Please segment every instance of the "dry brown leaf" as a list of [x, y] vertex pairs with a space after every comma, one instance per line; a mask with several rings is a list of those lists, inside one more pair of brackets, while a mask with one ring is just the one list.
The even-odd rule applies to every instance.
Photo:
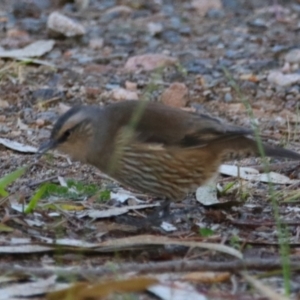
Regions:
[[228, 272], [194, 272], [184, 275], [182, 279], [190, 281], [197, 282], [210, 283], [210, 284], [214, 283], [223, 282], [229, 279], [230, 277], [230, 273]]
[[91, 285], [87, 283], [78, 283], [69, 288], [63, 290], [50, 293], [46, 296], [48, 300], [53, 300], [60, 299], [62, 300], [67, 299], [77, 300], [92, 299], [98, 299], [101, 297], [106, 297], [113, 293], [119, 292], [117, 293], [140, 292], [146, 290], [148, 287], [158, 283], [158, 279], [147, 277], [139, 277], [135, 278], [131, 278], [122, 280], [113, 280]]

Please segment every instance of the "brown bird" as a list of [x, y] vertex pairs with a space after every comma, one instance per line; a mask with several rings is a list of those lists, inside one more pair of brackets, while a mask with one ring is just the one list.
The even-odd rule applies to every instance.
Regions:
[[[77, 160], [94, 166], [121, 183], [137, 190], [159, 196], [163, 196], [171, 200], [181, 200], [189, 193], [204, 184], [216, 174], [221, 163], [234, 158], [260, 155], [256, 141], [246, 136], [253, 134], [251, 130], [224, 124], [217, 119], [201, 114], [187, 112], [160, 104], [141, 101], [126, 101], [109, 105], [103, 108], [96, 106], [78, 106], [72, 108], [60, 117], [54, 126], [49, 140], [39, 148], [38, 152], [42, 154], [51, 149], [57, 148]], [[263, 145], [263, 149], [266, 156], [287, 158], [300, 160], [300, 154], [286, 149]]]

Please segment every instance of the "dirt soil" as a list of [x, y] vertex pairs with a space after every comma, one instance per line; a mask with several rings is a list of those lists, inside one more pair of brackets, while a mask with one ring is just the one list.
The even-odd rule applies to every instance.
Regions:
[[[81, 282], [80, 291], [86, 283], [94, 284], [105, 281], [117, 295], [97, 294], [73, 293], [70, 299], [145, 299], [203, 299], [200, 295], [209, 299], [300, 299], [300, 188], [300, 163], [268, 158], [269, 166], [277, 178], [284, 176], [285, 184], [275, 184], [271, 187], [258, 176], [254, 181], [221, 174], [217, 177], [219, 204], [203, 204], [194, 193], [181, 202], [171, 204], [170, 211], [160, 216], [161, 210], [152, 204], [161, 203], [160, 199], [132, 191], [128, 201], [119, 202], [129, 187], [119, 185], [94, 168], [71, 160], [57, 151], [37, 160], [33, 150], [28, 152], [24, 146], [39, 147], [49, 136], [54, 123], [64, 110], [77, 104], [93, 104], [102, 105], [134, 98], [160, 102], [190, 111], [204, 112], [230, 123], [250, 128], [254, 121], [265, 141], [300, 152], [299, 126], [300, 72], [300, 1], [268, 1], [250, 0], [196, 1], [90, 0], [86, 8], [80, 9], [84, 1], [23, 0], [19, 1], [1, 0], [0, 5], [0, 167], [0, 178], [22, 167], [29, 166], [24, 175], [12, 182], [3, 194], [3, 183], [0, 179], [0, 268], [3, 279], [0, 283], [0, 299], [18, 299], [21, 295], [44, 300], [47, 292]], [[56, 11], [75, 21], [78, 30], [83, 26], [85, 33], [74, 37], [66, 37], [68, 29], [59, 34], [49, 29], [48, 17]], [[13, 58], [3, 55], [4, 50], [21, 49], [39, 40], [52, 40], [56, 43], [41, 55], [24, 60], [21, 54]], [[178, 293], [178, 298], [158, 294], [141, 281], [134, 283], [132, 278], [143, 276], [161, 281], [160, 285]], [[151, 69], [159, 58], [144, 58], [140, 66], [128, 67], [129, 59], [144, 54], [162, 54], [164, 59], [159, 68]], [[253, 167], [263, 174], [264, 170], [261, 158], [248, 158], [226, 164]], [[37, 197], [38, 201], [31, 213], [24, 213], [24, 208], [44, 185], [48, 191]], [[11, 144], [3, 145], [3, 139], [21, 143], [19, 150], [14, 150]], [[117, 280], [129, 279], [127, 291], [117, 286]], [[175, 227], [167, 230], [160, 226], [162, 219]], [[55, 295], [51, 299], [67, 299], [66, 294]], [[199, 242], [214, 244], [216, 248], [200, 245]], [[136, 205], [150, 204], [145, 209], [137, 209]], [[190, 294], [180, 297], [179, 290]], [[105, 284], [97, 288], [103, 292]], [[150, 65], [148, 71], [142, 64]]]

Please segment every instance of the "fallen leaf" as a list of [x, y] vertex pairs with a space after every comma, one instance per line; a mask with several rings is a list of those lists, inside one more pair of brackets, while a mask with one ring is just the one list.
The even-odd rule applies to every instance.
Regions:
[[169, 232], [176, 231], [177, 229], [176, 227], [171, 224], [167, 222], [163, 221], [161, 225], [160, 226], [164, 231]]
[[7, 50], [0, 50], [0, 57], [9, 58], [25, 58], [38, 57], [42, 56], [52, 50], [53, 46], [54, 46], [55, 42], [54, 40], [39, 40], [21, 49]]
[[113, 216], [117, 216], [123, 214], [124, 214], [131, 210], [145, 209], [146, 208], [155, 207], [159, 205], [160, 204], [149, 204], [145, 205], [136, 205], [132, 206], [116, 207], [106, 210], [101, 211], [97, 210], [88, 210], [83, 212], [78, 215], [79, 218], [84, 218], [82, 217], [88, 216], [91, 218], [95, 219], [104, 218], [108, 218]]
[[212, 272], [206, 271], [208, 272], [194, 272], [184, 275], [182, 279], [195, 282], [210, 283], [208, 284], [223, 282], [229, 280], [231, 275], [229, 272]]
[[47, 300], [66, 299], [80, 300], [83, 299], [98, 299], [109, 296], [110, 294], [117, 293], [122, 293], [139, 292], [143, 291], [148, 288], [148, 287], [158, 283], [158, 279], [147, 277], [139, 277], [135, 278], [132, 278], [120, 280], [111, 280], [93, 284], [89, 283], [79, 283], [75, 284], [68, 288], [58, 291], [49, 293], [47, 296]]
[[0, 223], [0, 232], [10, 232], [14, 231], [14, 229], [6, 225], [7, 224]]
[[[56, 282], [57, 277], [58, 276], [54, 275], [46, 279], [39, 279], [33, 282], [17, 284], [11, 285], [11, 286], [0, 289], [0, 300], [16, 299], [18, 298], [19, 299], [24, 297], [29, 298], [27, 297], [39, 296], [47, 292], [53, 288]], [[63, 285], [61, 286], [65, 286], [67, 285]]]
[[210, 184], [198, 187], [196, 191], [196, 200], [202, 204], [206, 206], [214, 204], [219, 203], [219, 201], [217, 197], [217, 188], [215, 184], [213, 183]]
[[219, 169], [219, 172], [225, 175], [237, 177], [239, 176], [240, 178], [248, 180], [252, 180], [258, 182], [264, 182], [268, 183], [270, 181], [275, 184], [292, 184], [299, 183], [300, 181], [300, 180], [295, 180], [291, 179], [284, 175], [273, 172], [267, 173], [260, 173], [256, 169], [248, 167], [239, 167], [232, 165], [228, 165], [222, 164]]
[[128, 191], [124, 190], [120, 190], [116, 193], [111, 192], [110, 194], [110, 198], [115, 200], [121, 203], [125, 203], [129, 198], [136, 200], [138, 202], [142, 202], [142, 201], [135, 197], [133, 194]]
[[275, 84], [279, 86], [289, 86], [293, 84], [298, 83], [300, 82], [300, 74], [296, 73], [292, 74], [284, 74], [279, 71], [273, 71], [271, 72], [270, 72], [267, 78], [268, 82]]
[[197, 300], [207, 300], [207, 298], [195, 289], [191, 284], [179, 282], [173, 282], [171, 283], [162, 283], [149, 287], [148, 290], [149, 291], [161, 299], [166, 300], [180, 300], [184, 299]]
[[1, 144], [7, 148], [20, 152], [25, 153], [35, 153], [39, 150], [37, 148], [27, 145], [22, 144], [18, 142], [14, 141], [4, 138], [0, 138], [0, 144]]

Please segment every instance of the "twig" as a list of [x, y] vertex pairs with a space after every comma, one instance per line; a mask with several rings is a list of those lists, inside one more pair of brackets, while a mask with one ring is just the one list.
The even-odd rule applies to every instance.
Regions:
[[[10, 263], [4, 263], [0, 264], [0, 274], [15, 272], [29, 273], [38, 276], [49, 276], [55, 274], [62, 276], [83, 276], [87, 277], [92, 276], [100, 276], [124, 273], [133, 272], [141, 274], [156, 273], [182, 272], [203, 271], [222, 271], [239, 272], [244, 269], [251, 270], [259, 270], [264, 271], [278, 269], [282, 268], [282, 263], [280, 258], [264, 259], [255, 259], [251, 258], [251, 259], [227, 261], [228, 262], [197, 260], [192, 260], [188, 261], [182, 260], [164, 262], [140, 264], [134, 263], [116, 264], [107, 266], [103, 266], [91, 268], [73, 267], [40, 267], [20, 266]], [[296, 260], [291, 260], [292, 269], [300, 269], [300, 259]]]
[[58, 182], [57, 178], [58, 176], [59, 175], [54, 175], [56, 176], [53, 176], [37, 181], [34, 182], [29, 184], [28, 186], [31, 187], [33, 187], [41, 184], [47, 182], [54, 181], [56, 178], [56, 182]]
[[[291, 161], [287, 162], [283, 162], [279, 163], [269, 164], [269, 170], [272, 171], [276, 171], [282, 169], [290, 168], [294, 169], [298, 167], [300, 164], [299, 162]], [[254, 166], [249, 166], [253, 168], [254, 168], [260, 172], [266, 171], [265, 170], [263, 165], [256, 165]]]

